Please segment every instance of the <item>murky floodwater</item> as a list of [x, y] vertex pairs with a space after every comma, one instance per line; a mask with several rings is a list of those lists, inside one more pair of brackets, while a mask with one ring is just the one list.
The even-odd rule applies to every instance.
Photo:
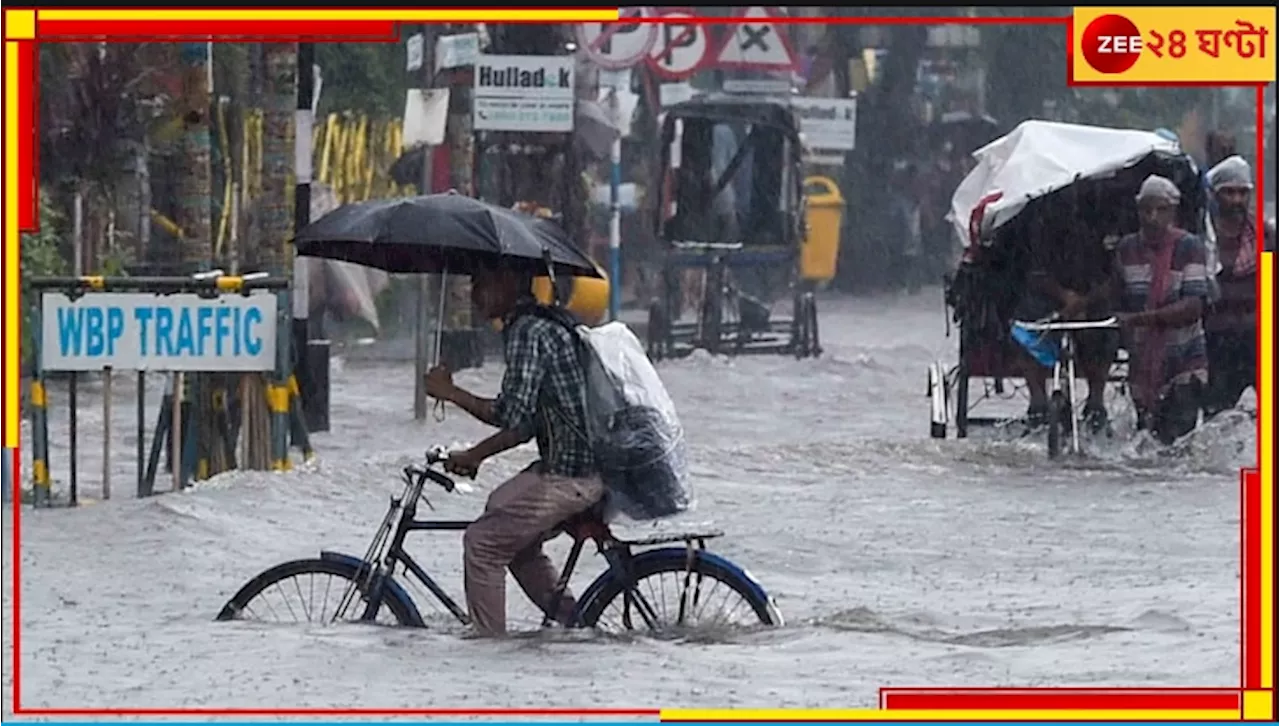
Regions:
[[[688, 428], [700, 497], [697, 511], [665, 527], [711, 522], [729, 533], [714, 549], [751, 570], [776, 597], [788, 627], [714, 642], [679, 642], [550, 634], [492, 642], [465, 640], [422, 592], [414, 593], [433, 626], [426, 633], [352, 626], [319, 630], [210, 622], [224, 601], [246, 580], [268, 566], [327, 548], [362, 553], [397, 485], [394, 472], [430, 445], [479, 440], [485, 430], [453, 409], [444, 423], [411, 421], [412, 365], [361, 363], [334, 367], [333, 432], [314, 437], [321, 460], [285, 475], [234, 473], [177, 495], [134, 501], [132, 380], [118, 379], [113, 458], [115, 499], [72, 509], [22, 512], [22, 688], [26, 706], [792, 706], [873, 706], [880, 686], [965, 685], [1230, 685], [1239, 674], [1239, 467], [1255, 461], [1254, 422], [1247, 412], [1229, 412], [1166, 452], [1132, 436], [1124, 406], [1117, 401], [1117, 438], [1092, 445], [1087, 461], [1051, 464], [1040, 441], [989, 432], [964, 441], [930, 439], [924, 370], [933, 359], [952, 357], [937, 290], [916, 297], [823, 301], [822, 330], [827, 355], [816, 361], [769, 357], [718, 360], [703, 356], [659, 366]], [[422, 534], [410, 542], [411, 551], [452, 593], [462, 594], [458, 534]], [[96, 383], [82, 392], [82, 495], [98, 498], [101, 403]], [[432, 498], [441, 517], [472, 517], [487, 491], [530, 460], [523, 449], [485, 467], [474, 494]], [[53, 475], [66, 477], [65, 394], [54, 390]], [[509, 601], [515, 627], [534, 628], [534, 610], [512, 586]], [[4, 620], [11, 618], [10, 510], [5, 510]], [[495, 389], [500, 369], [461, 374], [461, 383], [486, 393]], [[604, 565], [587, 557], [576, 582], [579, 588]], [[11, 708], [10, 670], [5, 668], [5, 711]], [[13, 646], [5, 627], [5, 658]]]

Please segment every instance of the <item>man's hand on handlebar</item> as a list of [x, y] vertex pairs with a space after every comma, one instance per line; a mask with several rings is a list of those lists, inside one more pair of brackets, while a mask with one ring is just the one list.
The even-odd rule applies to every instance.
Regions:
[[464, 451], [452, 452], [444, 462], [444, 468], [449, 473], [474, 479], [483, 460], [472, 448]]
[[1060, 314], [1063, 319], [1070, 320], [1078, 319], [1086, 310], [1089, 302], [1087, 297], [1070, 290], [1064, 290], [1062, 297], [1062, 306]]

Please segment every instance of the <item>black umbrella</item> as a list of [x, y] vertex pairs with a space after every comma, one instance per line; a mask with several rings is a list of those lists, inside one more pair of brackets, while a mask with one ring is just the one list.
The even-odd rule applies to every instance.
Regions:
[[547, 261], [571, 275], [601, 276], [597, 266], [571, 242], [564, 230], [557, 224], [454, 193], [370, 201], [344, 205], [302, 229], [293, 240], [299, 255], [342, 260], [398, 273], [442, 273], [469, 275], [477, 270], [499, 264], [526, 266], [535, 271], [544, 271]]

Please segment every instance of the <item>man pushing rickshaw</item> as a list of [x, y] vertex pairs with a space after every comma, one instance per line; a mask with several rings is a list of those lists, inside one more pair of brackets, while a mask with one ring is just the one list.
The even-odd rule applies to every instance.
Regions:
[[[950, 220], [967, 245], [963, 262], [947, 286], [947, 302], [959, 327], [960, 361], [948, 371], [937, 363], [930, 372], [934, 436], [944, 435], [952, 415], [957, 436], [965, 436], [970, 425], [1001, 422], [970, 415], [974, 403], [1003, 392], [1005, 379], [1022, 378], [1028, 383], [1027, 432], [1047, 427], [1051, 455], [1057, 455], [1070, 435], [1073, 449], [1079, 451], [1079, 430], [1110, 433], [1105, 394], [1109, 381], [1124, 384], [1132, 394], [1141, 425], [1166, 444], [1195, 427], [1208, 385], [1208, 368], [1202, 317], [1217, 299], [1208, 261], [1218, 258], [1204, 234], [1208, 224], [1207, 197], [1197, 165], [1170, 138], [1150, 132], [1031, 121], [973, 154], [978, 164], [954, 193]], [[983, 396], [969, 400], [970, 379], [985, 379]], [[1077, 374], [1089, 383], [1083, 402], [1074, 393]]]

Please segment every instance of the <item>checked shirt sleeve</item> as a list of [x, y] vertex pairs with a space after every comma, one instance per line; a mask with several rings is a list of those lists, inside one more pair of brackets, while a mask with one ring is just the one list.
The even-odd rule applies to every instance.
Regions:
[[503, 429], [519, 432], [527, 440], [534, 436], [537, 399], [544, 370], [543, 363], [544, 357], [541, 339], [529, 325], [524, 324], [512, 330], [505, 344], [506, 368], [499, 393], [493, 404], [495, 418]]

